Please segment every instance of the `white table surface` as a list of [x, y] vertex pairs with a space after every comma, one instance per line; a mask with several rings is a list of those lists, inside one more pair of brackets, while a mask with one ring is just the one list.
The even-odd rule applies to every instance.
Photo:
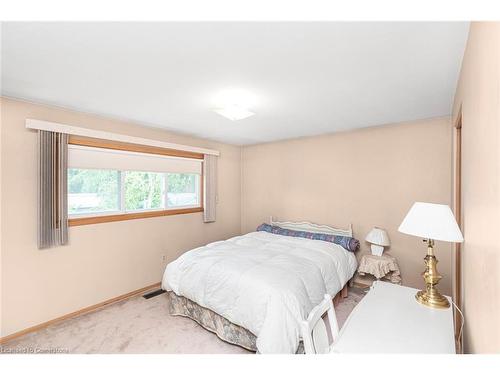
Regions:
[[343, 353], [455, 353], [454, 329], [452, 307], [445, 309], [434, 309], [419, 304], [415, 299], [417, 289], [401, 286], [386, 282], [376, 281], [371, 289], [354, 309], [341, 329], [340, 336], [334, 346], [333, 351]]

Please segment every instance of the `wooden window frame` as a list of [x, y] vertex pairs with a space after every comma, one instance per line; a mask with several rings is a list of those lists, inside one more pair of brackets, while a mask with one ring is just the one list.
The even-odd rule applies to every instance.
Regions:
[[[455, 218], [460, 229], [463, 230], [462, 216], [463, 214], [462, 207], [462, 130], [463, 120], [462, 105], [460, 105], [457, 117], [453, 127], [453, 204]], [[462, 291], [462, 243], [454, 243], [453, 275], [452, 286], [452, 299], [459, 308], [462, 309], [463, 298]], [[457, 340], [462, 322], [461, 316], [454, 311], [456, 347], [458, 353], [462, 353], [463, 349], [462, 345], [463, 341], [463, 332], [462, 332], [460, 341]]]
[[[69, 218], [68, 223], [69, 226], [77, 226], [111, 222], [157, 217], [204, 212], [204, 177], [202, 168], [200, 179], [200, 207], [194, 207], [165, 209], [104, 215], [99, 215]], [[124, 151], [145, 153], [168, 156], [180, 157], [204, 160], [204, 154], [180, 150], [162, 148], [151, 146], [112, 141], [86, 137], [71, 135], [70, 134], [68, 144], [109, 149]]]

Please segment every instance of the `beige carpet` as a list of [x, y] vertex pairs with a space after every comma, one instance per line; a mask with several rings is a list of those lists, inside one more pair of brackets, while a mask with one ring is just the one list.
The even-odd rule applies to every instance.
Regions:
[[[242, 348], [223, 342], [214, 334], [205, 330], [189, 318], [168, 315], [168, 306], [169, 300], [166, 293], [147, 300], [139, 296], [111, 305], [94, 312], [64, 321], [37, 332], [31, 333], [0, 346], [0, 352], [6, 353], [155, 353], [228, 354], [232, 353], [239, 354], [252, 353]], [[361, 300], [364, 294], [362, 290], [352, 287], [347, 298], [343, 299], [336, 308], [337, 317], [340, 327], [357, 303]]]

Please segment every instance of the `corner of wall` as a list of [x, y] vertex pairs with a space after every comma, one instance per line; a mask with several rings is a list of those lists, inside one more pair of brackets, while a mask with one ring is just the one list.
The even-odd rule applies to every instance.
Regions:
[[244, 145], [240, 146], [240, 234], [243, 234], [244, 220], [244, 187], [243, 189], [244, 183]]

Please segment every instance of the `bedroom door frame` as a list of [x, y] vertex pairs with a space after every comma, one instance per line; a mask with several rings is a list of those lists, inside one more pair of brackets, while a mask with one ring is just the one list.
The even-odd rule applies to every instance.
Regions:
[[[457, 118], [453, 127], [453, 209], [458, 225], [462, 231], [462, 157], [462, 108], [460, 107]], [[453, 302], [462, 310], [462, 243], [453, 243], [453, 270], [452, 292]], [[455, 311], [454, 317], [455, 323], [455, 337], [458, 338], [462, 321], [460, 314]], [[463, 331], [460, 340], [456, 340], [458, 353], [462, 353]]]

